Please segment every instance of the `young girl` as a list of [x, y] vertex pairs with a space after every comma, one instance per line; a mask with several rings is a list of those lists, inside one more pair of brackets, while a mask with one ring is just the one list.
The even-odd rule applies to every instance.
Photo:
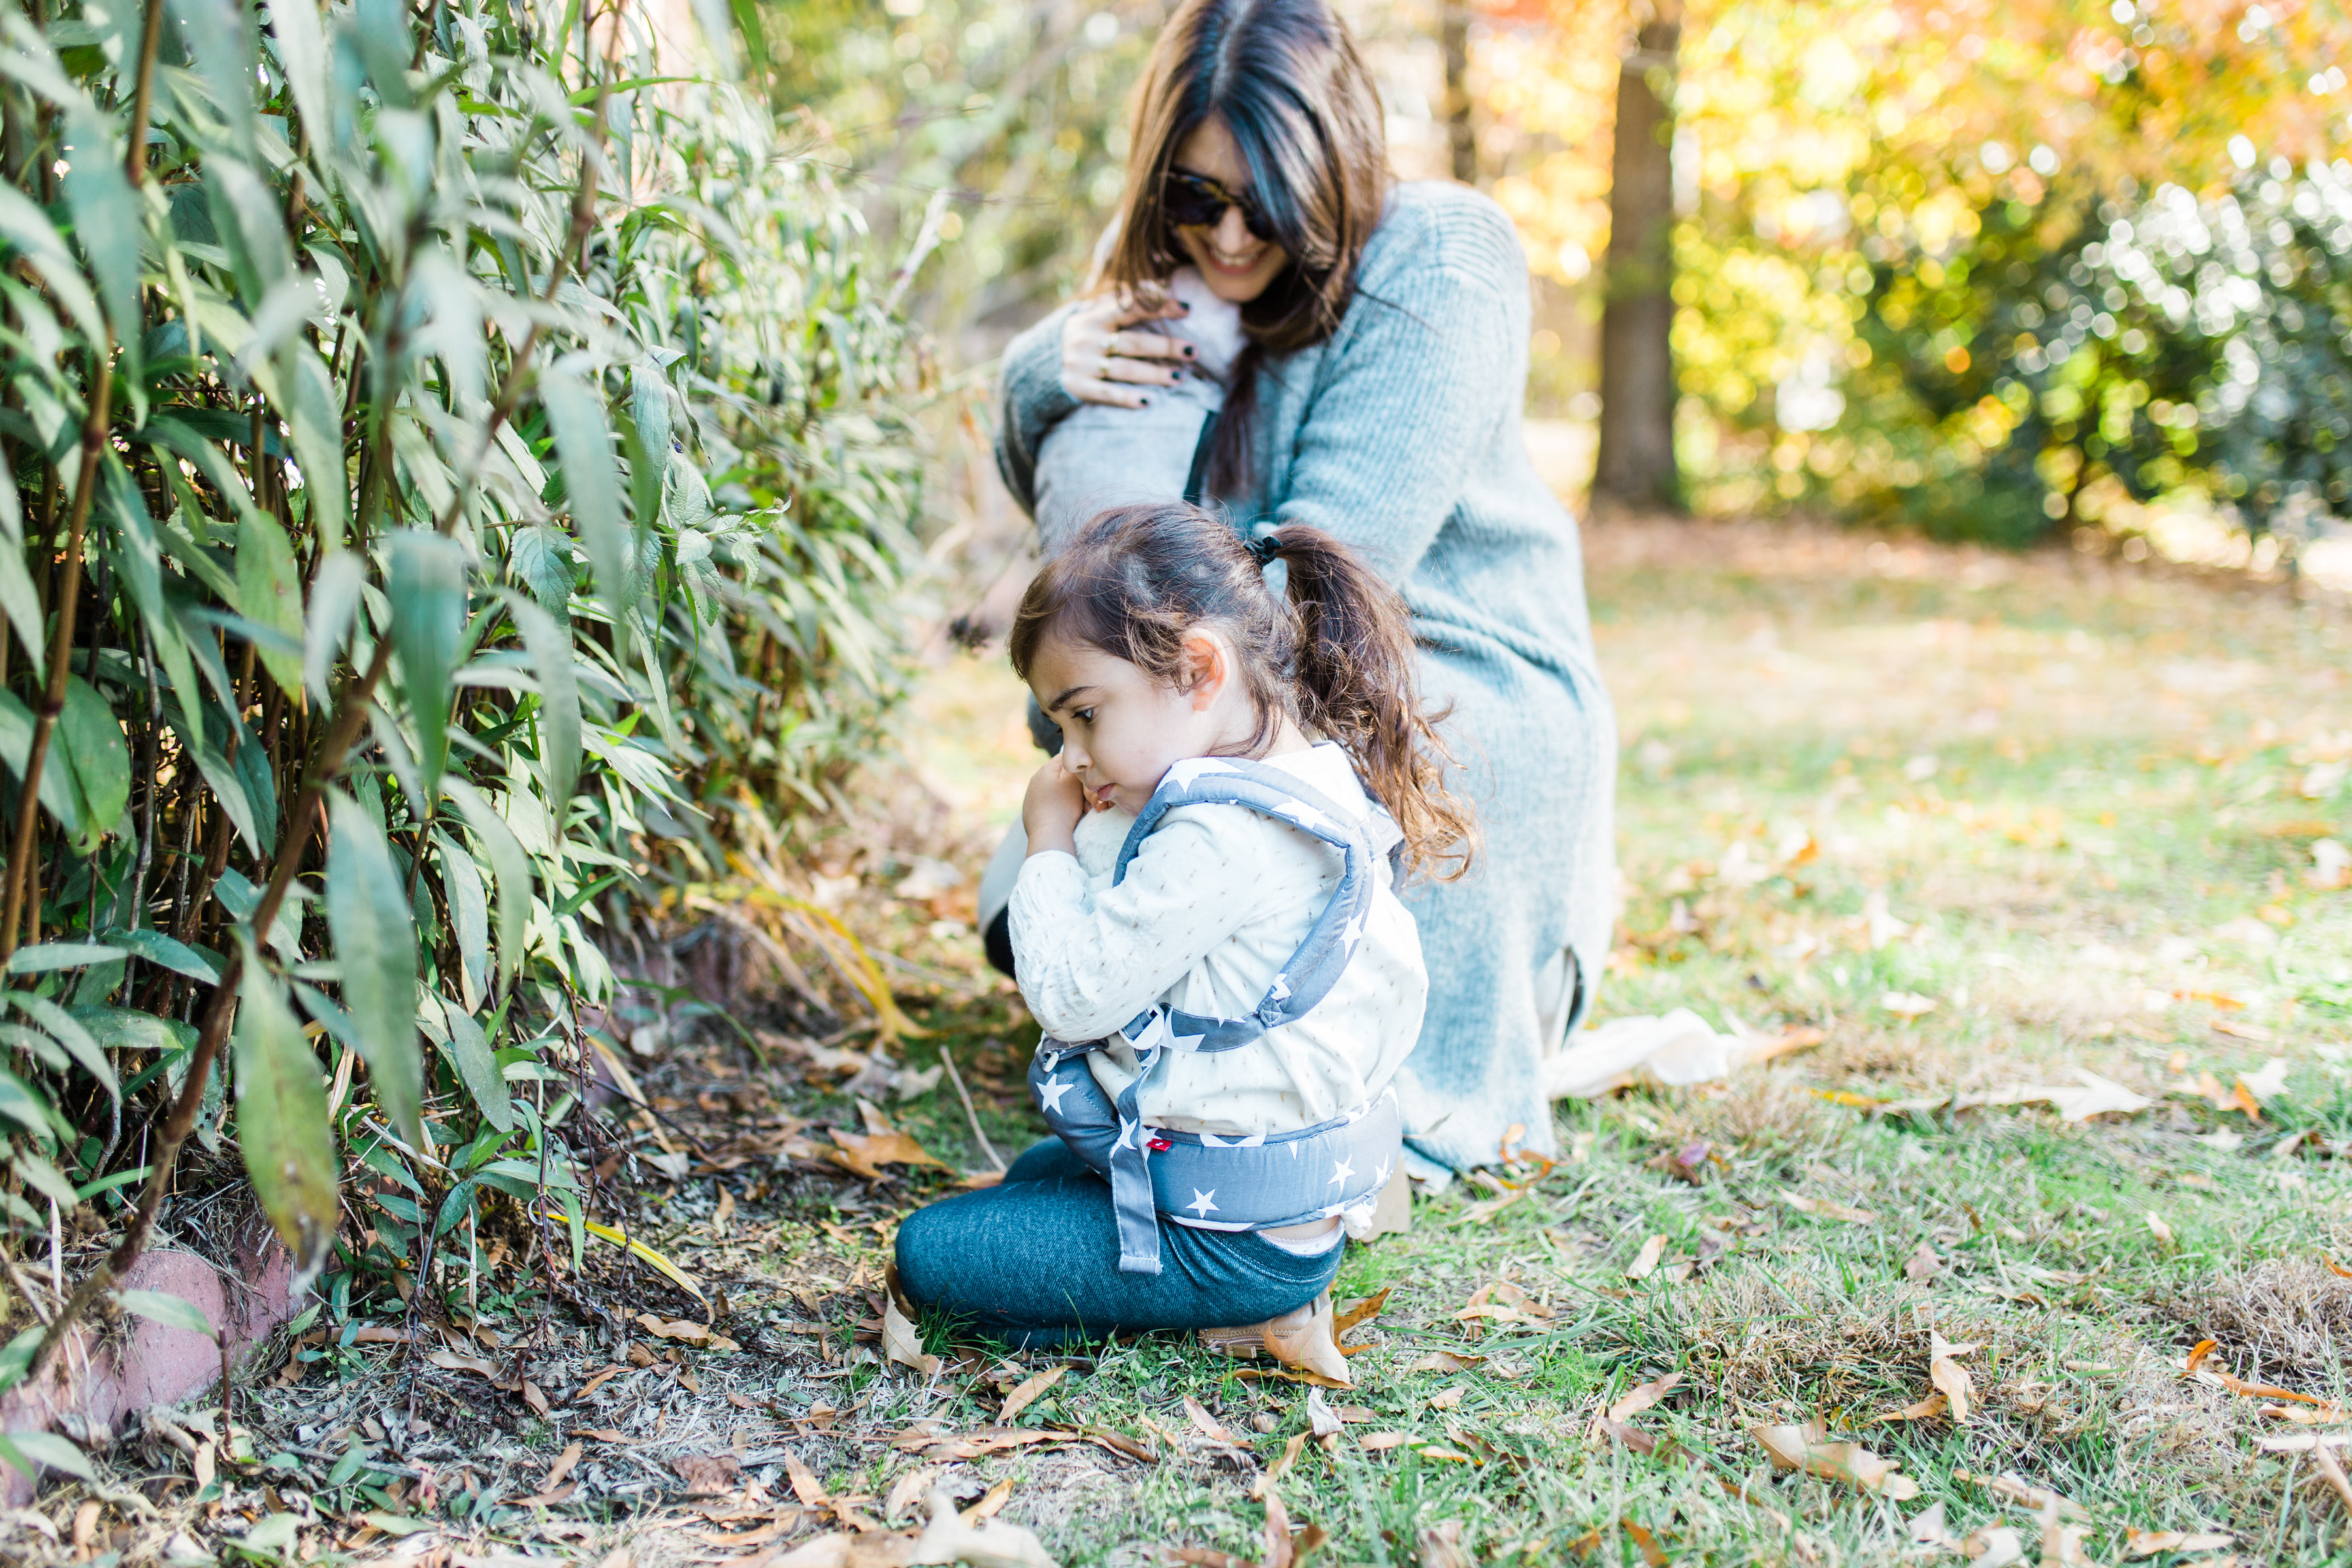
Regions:
[[1402, 868], [1460, 874], [1469, 859], [1470, 824], [1441, 783], [1446, 758], [1415, 695], [1413, 647], [1402, 603], [1341, 543], [1312, 527], [1289, 526], [1251, 543], [1198, 508], [1173, 502], [1121, 508], [1094, 520], [1030, 584], [1010, 637], [1013, 663], [1065, 736], [1064, 750], [1032, 778], [1023, 813], [1029, 847], [1012, 900], [1012, 931], [1022, 993], [1045, 1032], [1030, 1080], [1055, 1137], [1026, 1151], [999, 1184], [919, 1210], [898, 1232], [898, 1272], [908, 1295], [1017, 1345], [1047, 1345], [1122, 1331], [1195, 1328], [1347, 1381], [1330, 1335], [1328, 1295], [1350, 1215], [1367, 1214], [1401, 1155], [1394, 1075], [1418, 1037], [1427, 984], [1414, 926], [1393, 886]]

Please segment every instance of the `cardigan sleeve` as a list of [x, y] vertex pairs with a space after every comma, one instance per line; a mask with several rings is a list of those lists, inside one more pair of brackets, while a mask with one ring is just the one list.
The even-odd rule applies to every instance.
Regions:
[[1024, 510], [1034, 515], [1035, 507], [1034, 477], [1038, 452], [1053, 426], [1078, 406], [1061, 383], [1061, 336], [1063, 324], [1076, 300], [1058, 309], [1014, 338], [1002, 358], [995, 455], [1001, 477]]
[[1495, 430], [1525, 394], [1504, 372], [1517, 361], [1508, 335], [1511, 314], [1497, 281], [1484, 270], [1448, 262], [1418, 269], [1397, 281], [1413, 285], [1381, 298], [1362, 292], [1349, 307], [1349, 329], [1298, 430], [1277, 521], [1311, 524], [1356, 547], [1385, 579], [1399, 587], [1410, 579], [1462, 496], [1475, 464], [1492, 450]]

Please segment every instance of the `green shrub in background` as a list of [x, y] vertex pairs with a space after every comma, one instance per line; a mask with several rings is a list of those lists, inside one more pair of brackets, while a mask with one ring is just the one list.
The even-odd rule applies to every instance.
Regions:
[[[562, 1131], [583, 1067], [582, 1011], [612, 993], [595, 927], [647, 875], [709, 876], [737, 846], [765, 849], [852, 752], [895, 680], [896, 646], [880, 606], [908, 559], [917, 478], [901, 401], [905, 338], [825, 173], [780, 140], [764, 105], [729, 85], [665, 80], [631, 18], [504, 0], [241, 6], [233, 0], [84, 0], [40, 26], [11, 15], [0, 40], [0, 827], [7, 855], [0, 919], [2, 1254], [45, 1248], [56, 1215], [89, 1205], [123, 1234], [44, 1335], [15, 1300], [0, 1384], [45, 1357], [145, 1244], [185, 1139], [226, 1128], [303, 1279], [330, 1268], [335, 1310], [370, 1269], [425, 1277], [492, 1192], [564, 1214], [580, 1247], [583, 1178]], [[339, 1226], [347, 1158], [372, 1170], [364, 1226]]]

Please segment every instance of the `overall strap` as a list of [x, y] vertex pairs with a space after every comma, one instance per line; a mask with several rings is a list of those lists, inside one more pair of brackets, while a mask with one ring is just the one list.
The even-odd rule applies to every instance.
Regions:
[[1139, 1114], [1139, 1094], [1161, 1050], [1220, 1052], [1237, 1048], [1305, 1016], [1338, 982], [1364, 931], [1377, 889], [1373, 858], [1390, 851], [1402, 836], [1386, 812], [1375, 806], [1369, 819], [1356, 818], [1286, 771], [1246, 759], [1195, 757], [1171, 767], [1121, 845], [1112, 880], [1118, 883], [1149, 836], [1171, 810], [1199, 804], [1239, 805], [1284, 822], [1339, 849], [1345, 858], [1342, 881], [1256, 1007], [1238, 1019], [1209, 1018], [1157, 1005], [1139, 1014], [1121, 1030], [1137, 1055], [1137, 1074], [1115, 1101], [1118, 1130], [1108, 1158], [1123, 1272], [1158, 1274], [1161, 1269], [1157, 1213], [1148, 1163], [1150, 1136]]

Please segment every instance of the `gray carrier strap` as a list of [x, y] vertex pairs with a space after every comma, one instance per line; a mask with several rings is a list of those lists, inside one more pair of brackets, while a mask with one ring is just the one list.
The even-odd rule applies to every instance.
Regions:
[[1029, 1073], [1032, 1089], [1051, 1129], [1112, 1185], [1123, 1272], [1156, 1274], [1161, 1270], [1157, 1212], [1184, 1213], [1218, 1228], [1264, 1229], [1333, 1215], [1375, 1194], [1392, 1172], [1401, 1144], [1401, 1120], [1392, 1089], [1339, 1118], [1295, 1132], [1230, 1139], [1148, 1128], [1140, 1121], [1138, 1094], [1163, 1050], [1219, 1052], [1235, 1049], [1302, 1017], [1336, 985], [1365, 929], [1377, 889], [1374, 860], [1395, 850], [1402, 837], [1383, 810], [1360, 822], [1284, 770], [1243, 759], [1198, 757], [1171, 767], [1122, 844], [1112, 880], [1120, 881], [1144, 840], [1171, 810], [1199, 804], [1241, 805], [1282, 821], [1341, 850], [1345, 865], [1340, 884], [1256, 1007], [1239, 1018], [1206, 1017], [1155, 1004], [1121, 1030], [1138, 1058], [1137, 1076], [1113, 1103], [1079, 1058], [1108, 1042], [1044, 1042]]

